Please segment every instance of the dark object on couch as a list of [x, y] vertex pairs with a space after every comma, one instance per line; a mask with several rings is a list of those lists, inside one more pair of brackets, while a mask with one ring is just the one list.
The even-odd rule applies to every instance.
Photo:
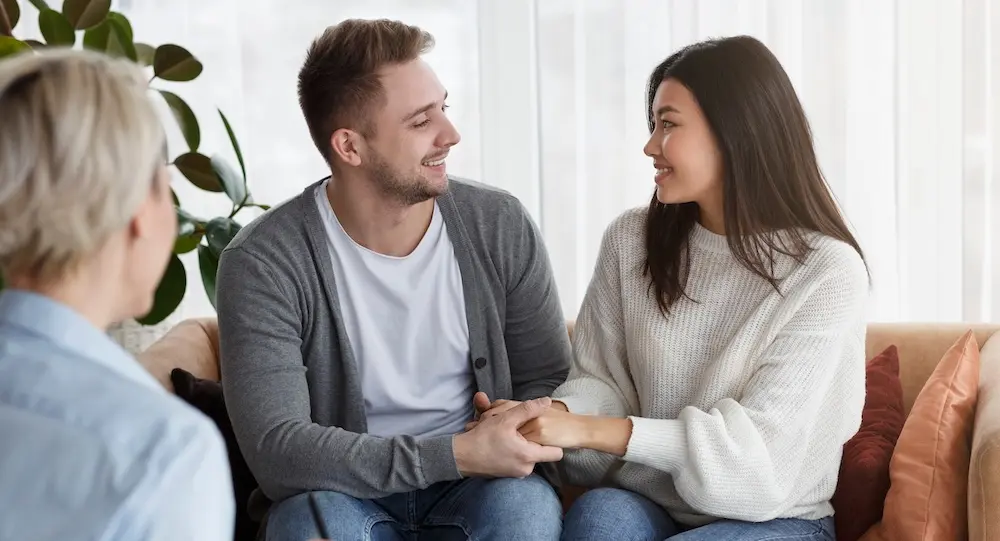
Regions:
[[224, 439], [227, 450], [231, 471], [236, 510], [234, 534], [234, 541], [255, 541], [260, 524], [249, 517], [247, 506], [251, 493], [259, 486], [238, 447], [225, 404], [221, 384], [215, 381], [200, 379], [180, 368], [176, 368], [171, 371], [170, 377], [177, 396], [206, 415], [216, 424]]

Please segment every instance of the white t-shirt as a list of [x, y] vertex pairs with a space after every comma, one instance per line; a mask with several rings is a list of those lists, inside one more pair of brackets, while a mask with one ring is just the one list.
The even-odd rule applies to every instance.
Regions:
[[472, 400], [476, 386], [469, 358], [469, 335], [460, 269], [439, 208], [435, 205], [430, 226], [414, 251], [405, 257], [392, 257], [373, 252], [358, 244], [344, 231], [326, 196], [326, 182], [316, 189], [316, 198], [326, 229], [343, 320], [360, 373], [368, 423], [368, 433], [386, 437], [399, 435], [430, 436], [461, 432], [473, 414]]

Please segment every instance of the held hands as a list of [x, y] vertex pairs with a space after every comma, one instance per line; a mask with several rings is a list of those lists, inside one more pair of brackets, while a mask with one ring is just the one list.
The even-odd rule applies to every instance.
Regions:
[[[536, 463], [560, 461], [563, 455], [562, 448], [542, 445], [526, 440], [518, 430], [524, 425], [550, 409], [551, 399], [545, 397], [509, 406], [501, 413], [483, 417], [466, 432], [454, 437], [454, 452], [459, 471], [465, 476], [500, 477], [526, 477], [532, 473]], [[486, 399], [477, 396], [476, 401], [477, 406]]]
[[[584, 436], [589, 428], [585, 417], [568, 413], [564, 404], [559, 401], [555, 401], [539, 415], [519, 427], [518, 431], [526, 440], [540, 445], [564, 448], [574, 448], [579, 447], [583, 444]], [[497, 400], [491, 403], [484, 393], [477, 393], [474, 399], [475, 408], [479, 416], [479, 421], [474, 421], [468, 424], [466, 428], [470, 430], [487, 419], [500, 415], [518, 406], [521, 402], [510, 400]]]

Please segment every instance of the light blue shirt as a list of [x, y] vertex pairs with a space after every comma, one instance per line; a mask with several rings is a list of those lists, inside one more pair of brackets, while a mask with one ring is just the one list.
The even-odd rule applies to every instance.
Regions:
[[22, 291], [6, 290], [0, 293], [0, 541], [131, 540], [232, 540], [235, 511], [231, 479], [224, 443], [215, 425], [207, 417], [169, 393], [124, 350], [75, 311], [47, 297]]

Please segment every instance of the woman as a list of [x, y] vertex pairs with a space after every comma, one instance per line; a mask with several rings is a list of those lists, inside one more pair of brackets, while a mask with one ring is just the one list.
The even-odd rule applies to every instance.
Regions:
[[225, 447], [218, 432], [209, 420], [174, 397], [104, 332], [111, 323], [147, 313], [173, 247], [177, 225], [165, 162], [165, 136], [149, 96], [148, 76], [135, 64], [90, 52], [52, 49], [40, 54], [26, 53], [0, 60], [0, 243], [0, 268], [7, 288], [0, 294], [0, 449], [0, 477], [6, 490], [0, 490], [0, 539], [181, 539], [221, 541], [232, 538], [234, 506]]
[[[648, 118], [651, 135], [644, 149], [655, 167], [655, 195], [647, 209], [625, 212], [608, 227], [574, 334], [575, 362], [567, 381], [556, 390], [550, 412], [520, 428], [528, 440], [569, 449], [563, 464], [568, 483], [594, 487], [573, 504], [565, 519], [564, 538], [678, 540], [834, 539], [831, 499], [836, 486], [842, 446], [859, 427], [864, 399], [864, 352], [868, 275], [862, 252], [842, 218], [818, 168], [807, 121], [792, 86], [779, 63], [763, 44], [747, 36], [696, 43], [669, 57], [653, 71], [648, 88]], [[488, 414], [511, 406], [503, 402]]]

